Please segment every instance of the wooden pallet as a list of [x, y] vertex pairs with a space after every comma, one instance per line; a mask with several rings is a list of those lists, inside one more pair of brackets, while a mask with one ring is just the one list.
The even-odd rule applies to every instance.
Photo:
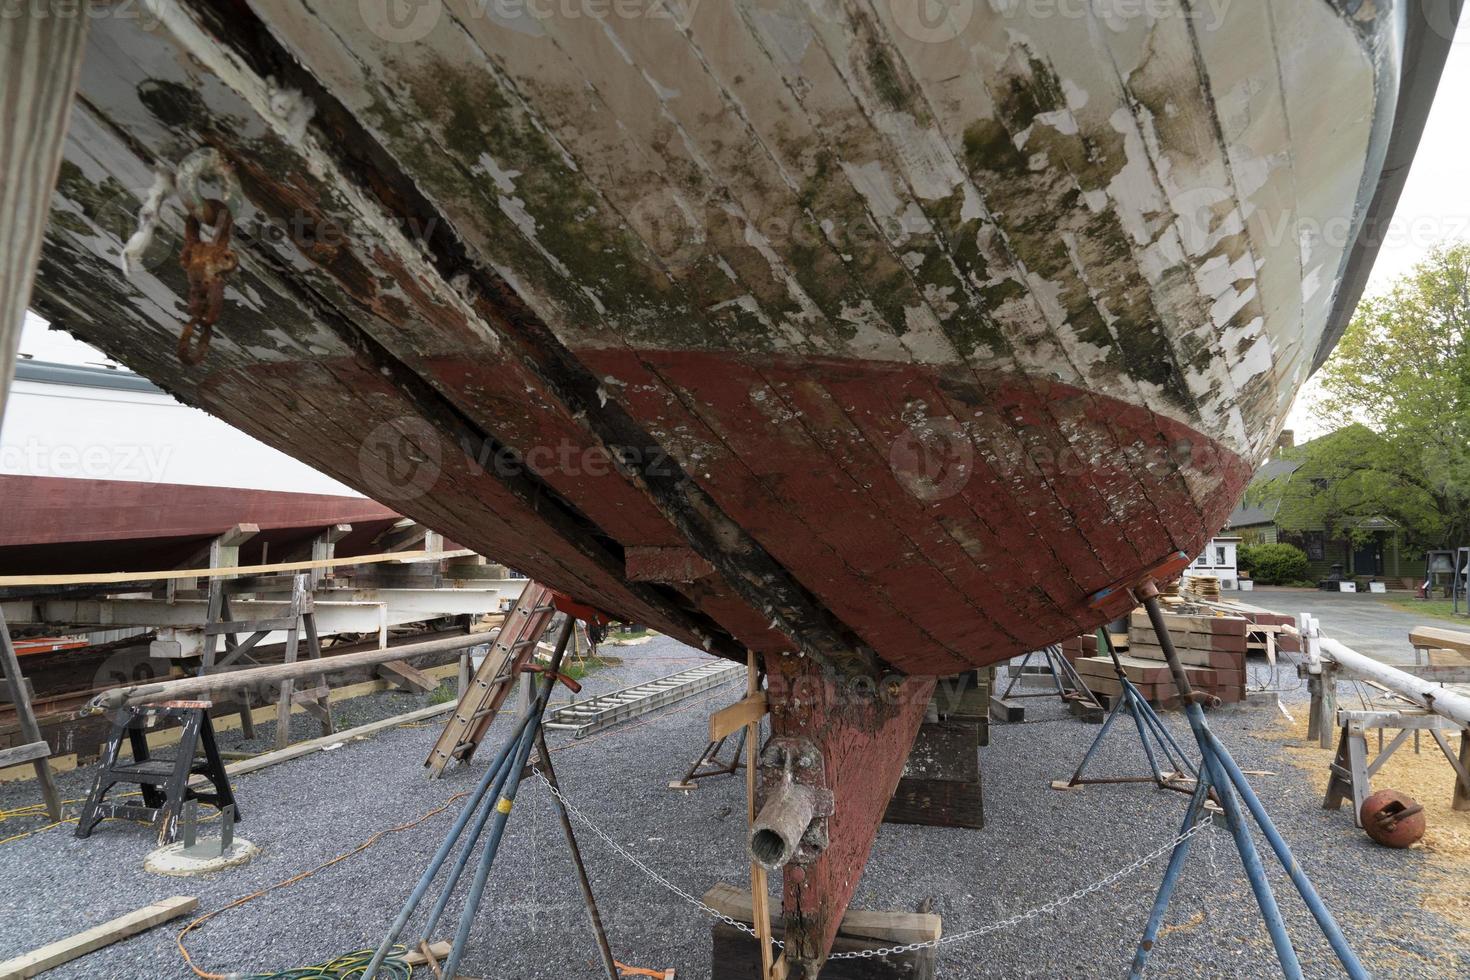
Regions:
[[497, 638], [461, 697], [458, 706], [425, 762], [432, 778], [438, 778], [451, 761], [468, 761], [490, 726], [508, 694], [515, 677], [534, 654], [538, 640], [545, 631], [555, 613], [552, 590], [538, 583], [530, 581], [508, 614]]

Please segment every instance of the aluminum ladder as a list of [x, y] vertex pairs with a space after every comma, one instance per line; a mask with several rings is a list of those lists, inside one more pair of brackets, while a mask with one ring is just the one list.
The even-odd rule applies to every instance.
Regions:
[[430, 778], [438, 778], [452, 760], [468, 761], [484, 736], [509, 693], [514, 679], [534, 654], [537, 643], [555, 614], [552, 589], [530, 580], [509, 613], [491, 649], [482, 662], [425, 762]]
[[746, 669], [743, 665], [720, 661], [694, 667], [648, 682], [564, 706], [549, 715], [543, 728], [570, 730], [578, 738], [718, 686], [745, 674]]

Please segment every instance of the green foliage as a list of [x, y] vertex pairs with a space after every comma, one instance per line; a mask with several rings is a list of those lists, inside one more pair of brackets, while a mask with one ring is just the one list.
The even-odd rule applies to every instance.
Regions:
[[1267, 543], [1256, 545], [1243, 545], [1237, 548], [1237, 566], [1244, 571], [1248, 571], [1253, 580], [1264, 585], [1282, 585], [1295, 583], [1308, 578], [1308, 557], [1302, 550], [1290, 544], [1278, 543]]
[[1446, 522], [1438, 499], [1423, 485], [1424, 477], [1402, 455], [1394, 443], [1361, 424], [1352, 424], [1280, 455], [1299, 464], [1294, 473], [1253, 484], [1247, 491], [1248, 502], [1259, 504], [1269, 498], [1279, 500], [1275, 522], [1282, 531], [1292, 535], [1311, 530], [1323, 530], [1329, 538], [1348, 541], [1355, 547], [1364, 543], [1378, 528], [1367, 525], [1371, 518], [1386, 517], [1405, 529], [1415, 541], [1436, 542], [1444, 535]]
[[1439, 247], [1383, 295], [1363, 300], [1321, 377], [1326, 396], [1318, 414], [1342, 427], [1357, 422], [1380, 441], [1370, 442], [1366, 434], [1352, 437], [1365, 452], [1367, 474], [1353, 487], [1344, 489], [1341, 500], [1308, 504], [1336, 517], [1340, 526], [1372, 497], [1385, 504], [1378, 510], [1396, 520], [1420, 543], [1461, 545], [1470, 531], [1470, 243]]

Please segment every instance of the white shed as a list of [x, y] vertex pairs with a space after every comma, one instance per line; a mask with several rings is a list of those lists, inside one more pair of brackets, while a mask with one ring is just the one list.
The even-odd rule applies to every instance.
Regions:
[[1212, 576], [1217, 578], [1221, 589], [1235, 589], [1239, 587], [1239, 579], [1237, 567], [1237, 549], [1242, 539], [1235, 536], [1220, 536], [1211, 539], [1204, 550], [1185, 571], [1185, 576], [1198, 575]]

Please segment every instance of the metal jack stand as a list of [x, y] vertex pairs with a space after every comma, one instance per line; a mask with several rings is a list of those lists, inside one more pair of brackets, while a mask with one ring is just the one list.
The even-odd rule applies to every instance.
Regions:
[[[1303, 974], [1241, 807], [1243, 801], [1350, 977], [1363, 980], [1369, 977], [1306, 874], [1301, 869], [1230, 753], [1210, 730], [1199, 701], [1207, 699], [1193, 691], [1174, 648], [1157, 597], [1159, 592], [1151, 580], [1140, 587], [1143, 602], [1180, 694], [1186, 716], [1201, 753], [1200, 774], [1180, 833], [1189, 833], [1200, 819], [1208, 796], [1212, 793], [1220, 806], [1266, 924], [1285, 978], [1294, 980]], [[1148, 954], [1156, 942], [1170, 898], [1184, 864], [1192, 838], [1183, 836], [1174, 848], [1147, 925], [1130, 970], [1130, 980], [1141, 977]]]
[[737, 741], [733, 755], [728, 762], [721, 760], [719, 755], [730, 736], [709, 742], [699, 757], [688, 770], [682, 779], [669, 782], [669, 789], [688, 791], [697, 788], [696, 780], [709, 777], [734, 774], [741, 768], [746, 736], [743, 727], [736, 735]]
[[[1127, 677], [1105, 628], [1096, 630], [1099, 653], [1105, 650], [1111, 658], [1122, 690], [1073, 775], [1068, 782], [1053, 781], [1053, 789], [1067, 790], [1080, 785], [1151, 782], [1160, 788], [1193, 794], [1200, 775], [1151, 706]], [[1087, 778], [1083, 774], [1120, 714], [1126, 713], [1133, 718], [1152, 776], [1103, 777]], [[1171, 767], [1167, 773], [1161, 768], [1160, 757]]]
[[[1080, 705], [1096, 713], [1091, 720], [1096, 720], [1102, 713], [1102, 707], [1083, 679], [1062, 653], [1060, 646], [1052, 645], [1040, 650], [1028, 652], [1018, 667], [1013, 667], [1010, 681], [1003, 694], [991, 701], [1000, 706], [1004, 719], [1010, 721], [1024, 721], [1024, 712], [1021, 706], [1008, 703], [1019, 699], [1057, 696], [1066, 705], [1072, 706], [1075, 712]], [[1035, 691], [1016, 694], [1011, 693], [1021, 678], [1025, 676], [1032, 657], [1041, 654], [1045, 669], [1033, 673], [1051, 676], [1054, 691]]]
[[[559, 678], [559, 669], [576, 620], [568, 616], [558, 635], [552, 659], [531, 710], [524, 714], [468, 800], [449, 833], [417, 883], [363, 975], [362, 980], [373, 979], [467, 827], [474, 821], [422, 932], [418, 948], [428, 956], [436, 976], [455, 977], [498, 850], [533, 747], [538, 747], [539, 761], [551, 786], [557, 785], [540, 724], [551, 692]], [[430, 952], [430, 940], [487, 824], [491, 830], [481, 853], [450, 952], [441, 966]], [[607, 942], [564, 803], [553, 794], [603, 965], [609, 980], [618, 980], [618, 972]]]

